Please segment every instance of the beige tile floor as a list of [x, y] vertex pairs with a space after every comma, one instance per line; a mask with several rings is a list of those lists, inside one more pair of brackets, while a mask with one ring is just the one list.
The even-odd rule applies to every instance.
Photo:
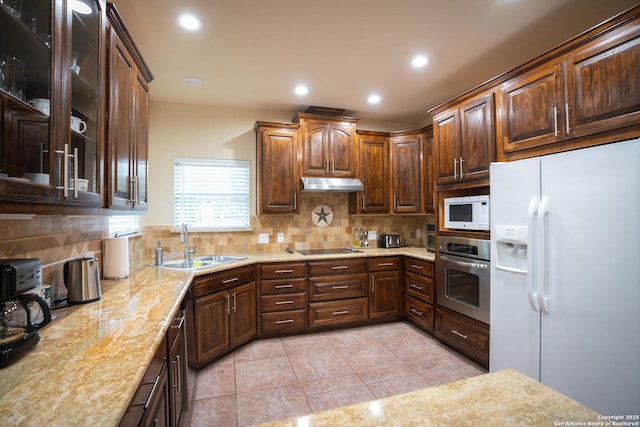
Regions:
[[387, 324], [329, 332], [253, 341], [197, 373], [195, 390], [191, 406], [190, 423], [191, 427], [208, 426], [245, 426], [292, 417], [390, 396], [445, 383], [481, 374], [487, 371], [439, 342], [435, 338], [404, 322], [396, 322]]

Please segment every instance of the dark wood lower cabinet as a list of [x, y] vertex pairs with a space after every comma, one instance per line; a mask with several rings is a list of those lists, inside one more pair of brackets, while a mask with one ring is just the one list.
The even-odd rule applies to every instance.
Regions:
[[434, 318], [432, 305], [411, 296], [405, 296], [405, 306], [404, 317], [424, 330], [433, 331]]
[[185, 318], [181, 310], [174, 318], [170, 327], [155, 354], [145, 373], [141, 382], [127, 410], [120, 423], [121, 427], [137, 426], [170, 427], [179, 427], [182, 420], [182, 416], [188, 404], [186, 371]]
[[399, 271], [383, 271], [370, 274], [369, 312], [370, 319], [375, 319], [392, 318], [398, 316], [399, 296]]
[[480, 322], [439, 306], [436, 311], [435, 330], [436, 337], [478, 363], [488, 369], [489, 363], [489, 326]]
[[255, 336], [257, 329], [256, 322], [257, 310], [255, 281], [196, 299], [192, 305], [194, 312], [194, 329], [193, 334], [188, 334], [189, 350], [189, 364], [197, 368], [201, 368], [224, 354], [228, 351], [250, 340]]

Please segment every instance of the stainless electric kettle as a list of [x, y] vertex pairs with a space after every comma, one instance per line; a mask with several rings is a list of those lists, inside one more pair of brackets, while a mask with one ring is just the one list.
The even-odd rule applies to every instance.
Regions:
[[101, 299], [101, 291], [99, 262], [97, 258], [87, 257], [67, 261], [64, 266], [64, 282], [68, 292], [67, 299], [67, 304], [81, 304], [96, 301]]

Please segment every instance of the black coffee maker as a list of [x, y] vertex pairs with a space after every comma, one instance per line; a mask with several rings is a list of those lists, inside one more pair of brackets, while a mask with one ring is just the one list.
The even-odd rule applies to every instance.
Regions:
[[0, 368], [7, 366], [17, 360], [29, 351], [34, 348], [40, 338], [38, 329], [51, 322], [51, 312], [46, 302], [40, 296], [24, 293], [41, 284], [42, 262], [38, 259], [0, 259]]

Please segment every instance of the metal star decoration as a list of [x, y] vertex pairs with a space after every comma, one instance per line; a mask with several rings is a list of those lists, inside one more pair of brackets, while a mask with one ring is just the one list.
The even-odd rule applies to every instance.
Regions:
[[320, 227], [324, 227], [330, 224], [332, 220], [333, 213], [330, 207], [323, 205], [318, 205], [313, 209], [312, 214], [312, 220], [315, 225]]

